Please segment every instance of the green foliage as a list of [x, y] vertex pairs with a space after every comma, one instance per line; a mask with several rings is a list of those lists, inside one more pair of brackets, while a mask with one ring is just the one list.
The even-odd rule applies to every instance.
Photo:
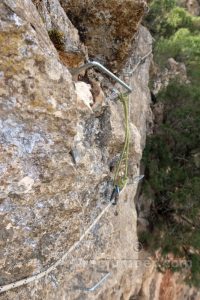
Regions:
[[148, 15], [146, 20], [151, 31], [154, 35], [156, 39], [161, 37], [166, 38], [173, 35], [175, 32], [181, 28], [188, 28], [192, 32], [198, 31], [200, 28], [200, 17], [195, 17], [191, 15], [183, 8], [177, 6], [175, 0], [155, 0], [151, 2], [150, 9], [150, 14]]
[[148, 15], [146, 20], [150, 29], [155, 36], [156, 37], [159, 33], [159, 35], [163, 35], [165, 33], [167, 24], [166, 20], [167, 16], [167, 12], [168, 14], [175, 6], [176, 8], [176, 1], [174, 0], [155, 0], [151, 2], [150, 7], [150, 14]]
[[[183, 85], [175, 81], [170, 83], [167, 88], [158, 95], [158, 99], [164, 103], [165, 109], [164, 123], [158, 132], [147, 140], [147, 145], [144, 151], [143, 159], [148, 175], [144, 190], [148, 193], [149, 189], [154, 193], [154, 204], [152, 208], [150, 222], [152, 222], [156, 228], [159, 228], [159, 233], [157, 230], [148, 237], [144, 242], [152, 249], [162, 249], [162, 253], [165, 254], [172, 252], [176, 255], [185, 256], [185, 252], [183, 247], [191, 247], [197, 251], [200, 249], [200, 203], [199, 199], [200, 191], [200, 170], [195, 166], [192, 153], [196, 148], [198, 152], [200, 141], [200, 108], [199, 104], [200, 88], [194, 85]], [[193, 273], [191, 282], [196, 283]]]
[[172, 82], [157, 95], [157, 99], [163, 103], [164, 107], [164, 121], [157, 132], [152, 136], [147, 139], [147, 144], [143, 156], [143, 161], [146, 167], [146, 180], [144, 184], [144, 190], [148, 195], [150, 192], [154, 199], [149, 220], [153, 225], [154, 229], [153, 232], [147, 234], [142, 233], [140, 238], [143, 243], [153, 251], [160, 248], [163, 255], [172, 252], [178, 256], [191, 261], [191, 268], [188, 277], [188, 283], [196, 286], [200, 286], [200, 202], [199, 198], [200, 192], [200, 163], [195, 163], [194, 153], [200, 156], [200, 88], [199, 84], [200, 72], [200, 34], [198, 30], [200, 27], [200, 18], [191, 16], [186, 10], [176, 5], [176, 1], [162, 0], [163, 1], [153, 0], [151, 6], [151, 11], [147, 21], [153, 34], [156, 39], [154, 53], [154, 57], [156, 61], [161, 67], [165, 66], [168, 58], [173, 56], [177, 61], [184, 62], [187, 68], [190, 84], [182, 84], [177, 79]]
[[173, 57], [177, 60], [186, 62], [187, 65], [193, 65], [194, 67], [194, 63], [197, 63], [199, 68], [200, 64], [199, 60], [200, 52], [200, 35], [198, 34], [191, 33], [188, 28], [182, 28], [177, 31], [169, 38], [165, 39], [166, 38], [160, 38], [158, 42], [156, 43], [155, 47], [155, 51], [156, 53], [155, 58], [157, 62], [161, 62], [166, 61], [168, 57]]
[[156, 38], [159, 36], [165, 36], [166, 34], [167, 29], [168, 25], [166, 21], [167, 17], [167, 15], [175, 6], [176, 8], [176, 1], [174, 0], [155, 0], [150, 2], [150, 12], [147, 17], [146, 20], [146, 21], [151, 32], [154, 36]]
[[188, 283], [192, 285], [195, 285], [196, 287], [200, 287], [200, 274], [199, 270], [200, 262], [200, 256], [196, 254], [192, 254], [191, 256], [190, 254], [191, 262], [191, 266], [192, 264], [191, 270], [191, 274], [188, 279]]
[[200, 17], [195, 17], [188, 13], [184, 8], [178, 7], [174, 7], [168, 14], [166, 20], [166, 22], [170, 30], [171, 31], [167, 33], [171, 35], [173, 34], [178, 30], [182, 28], [187, 28], [192, 32], [194, 33], [196, 31], [200, 28]]
[[175, 7], [172, 11], [171, 10], [167, 17], [167, 22], [172, 28], [176, 29], [184, 27], [185, 28], [191, 28], [193, 24], [191, 15], [184, 9], [179, 7]]
[[[200, 63], [199, 59], [200, 51], [200, 37], [199, 33], [200, 25], [200, 17], [195, 17], [191, 15], [183, 8], [177, 6], [175, 0], [155, 0], [151, 2], [150, 9], [150, 13], [147, 19], [148, 26], [150, 29], [156, 40], [155, 47], [155, 59], [159, 64], [163, 65], [167, 62], [167, 58], [173, 57], [179, 61], [183, 61], [187, 64], [189, 60], [192, 67], [189, 66], [190, 71], [198, 62], [198, 66], [196, 66], [194, 71], [200, 69]], [[195, 75], [198, 77], [199, 73]]]

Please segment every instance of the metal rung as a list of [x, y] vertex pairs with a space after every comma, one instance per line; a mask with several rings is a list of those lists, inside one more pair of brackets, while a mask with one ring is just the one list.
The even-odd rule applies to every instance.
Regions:
[[[89, 287], [84, 287], [74, 286], [74, 289], [79, 290], [81, 290], [87, 292], [94, 292], [100, 285], [104, 283], [111, 274], [110, 271], [108, 274], [106, 271], [106, 274], [95, 284], [91, 287], [87, 288]], [[104, 273], [105, 273], [105, 272], [101, 272]]]
[[109, 76], [121, 85], [128, 90], [128, 93], [130, 93], [132, 92], [132, 88], [129, 86], [123, 81], [115, 75], [105, 67], [101, 64], [99, 62], [93, 61], [89, 61], [89, 62], [78, 68], [72, 69], [70, 70], [72, 75], [76, 75], [80, 73], [83, 70], [87, 69], [91, 67], [95, 67], [99, 69], [103, 72]]

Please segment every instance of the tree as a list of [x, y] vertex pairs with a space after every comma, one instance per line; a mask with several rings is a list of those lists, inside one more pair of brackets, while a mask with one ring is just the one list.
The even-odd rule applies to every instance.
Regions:
[[154, 48], [156, 61], [162, 68], [169, 57], [173, 57], [185, 63], [187, 67], [190, 84], [183, 84], [176, 80], [173, 81], [157, 95], [157, 100], [164, 102], [164, 121], [157, 133], [147, 139], [147, 144], [143, 155], [143, 159], [148, 177], [144, 184], [144, 192], [153, 194], [153, 202], [150, 214], [150, 221], [154, 226], [154, 230], [151, 235], [143, 233], [141, 237], [142, 241], [152, 250], [161, 249], [163, 255], [172, 252], [176, 255], [192, 262], [190, 271], [187, 277], [187, 282], [196, 286], [200, 286], [200, 197], [200, 116], [200, 88], [198, 80], [200, 77], [200, 35], [198, 30], [200, 22], [200, 18], [191, 16], [188, 12], [176, 5], [175, 1], [164, 0], [160, 1], [154, 0], [151, 5], [151, 11], [147, 21], [153, 34], [156, 38], [156, 43]]

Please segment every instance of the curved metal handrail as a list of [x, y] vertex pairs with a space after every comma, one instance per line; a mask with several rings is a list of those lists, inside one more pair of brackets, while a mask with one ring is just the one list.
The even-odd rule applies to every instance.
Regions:
[[132, 92], [132, 88], [129, 86], [123, 81], [110, 71], [100, 63], [95, 61], [88, 61], [87, 63], [82, 66], [78, 67], [79, 68], [72, 69], [70, 70], [72, 75], [76, 75], [80, 73], [83, 70], [87, 69], [91, 67], [95, 67], [99, 69], [103, 72], [109, 76], [128, 90], [128, 93], [130, 93]]

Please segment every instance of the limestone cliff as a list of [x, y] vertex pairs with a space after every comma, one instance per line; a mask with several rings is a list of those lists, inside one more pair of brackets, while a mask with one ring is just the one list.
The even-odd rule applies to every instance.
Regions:
[[[118, 70], [118, 75], [132, 86], [133, 91], [130, 97], [130, 119], [131, 137], [129, 169], [130, 179], [139, 174], [141, 156], [146, 134], [151, 125], [150, 96], [148, 88], [149, 71], [151, 55], [147, 57], [134, 73], [124, 76], [129, 71], [133, 70], [139, 59], [150, 52], [152, 40], [148, 31], [139, 24], [145, 10], [146, 2], [135, 0], [119, 1], [61, 1], [62, 8], [58, 0], [2, 0], [0, 4], [0, 189], [0, 212], [1, 216], [0, 235], [0, 285], [3, 286], [40, 273], [58, 261], [79, 238], [109, 202], [112, 189], [113, 167], [119, 157], [123, 144], [124, 133], [122, 108], [120, 103], [111, 97], [111, 88], [121, 88], [108, 78], [92, 70], [87, 83], [83, 73], [79, 79], [73, 78], [68, 70], [83, 63], [87, 57], [87, 46], [89, 57], [99, 59]], [[138, 243], [136, 231], [136, 212], [134, 202], [137, 184], [131, 181], [121, 193], [118, 205], [109, 209], [74, 251], [46, 277], [40, 279], [0, 294], [0, 299], [49, 299], [133, 299], [140, 288], [142, 278], [137, 266], [138, 252]], [[105, 272], [109, 273], [108, 280], [93, 292], [83, 290], [98, 282]], [[79, 39], [80, 28], [84, 28], [84, 38]], [[96, 77], [97, 88], [92, 84]]]

